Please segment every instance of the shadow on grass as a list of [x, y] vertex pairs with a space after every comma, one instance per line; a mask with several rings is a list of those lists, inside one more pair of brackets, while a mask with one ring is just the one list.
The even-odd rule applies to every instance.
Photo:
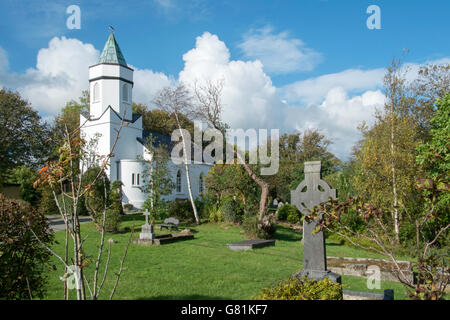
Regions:
[[139, 213], [134, 213], [132, 214], [127, 214], [122, 216], [121, 219], [122, 222], [135, 221], [145, 221], [145, 216]]
[[298, 242], [296, 241], [301, 241], [302, 237], [302, 233], [298, 232], [295, 232], [294, 230], [281, 226], [277, 225], [275, 234], [274, 238], [278, 240], [285, 241], [293, 241]]
[[193, 294], [191, 295], [187, 294], [189, 295], [165, 295], [150, 297], [140, 297], [135, 300], [233, 300], [230, 298], [226, 297], [210, 296]]

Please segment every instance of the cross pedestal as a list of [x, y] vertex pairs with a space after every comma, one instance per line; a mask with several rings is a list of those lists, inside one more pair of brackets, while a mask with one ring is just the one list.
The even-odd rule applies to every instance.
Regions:
[[148, 223], [148, 216], [151, 214], [147, 211], [149, 210], [147, 210], [143, 213], [145, 217], [145, 223], [141, 228], [140, 239], [145, 240], [153, 240], [155, 237], [154, 231], [154, 227], [153, 225]]
[[[332, 272], [327, 270], [326, 259], [326, 249], [323, 231], [313, 234], [317, 224], [317, 219], [308, 223], [304, 219], [303, 226], [304, 261], [302, 270], [295, 275], [300, 279], [305, 277], [311, 280], [321, 280], [326, 276], [332, 281], [341, 283], [341, 276]], [[304, 162], [305, 180], [300, 183], [296, 189], [291, 191], [291, 203], [295, 205], [303, 215], [310, 215], [309, 210], [322, 203], [327, 201], [329, 197], [336, 198], [336, 190], [330, 188], [326, 182], [322, 180], [320, 175], [321, 171], [321, 161]]]

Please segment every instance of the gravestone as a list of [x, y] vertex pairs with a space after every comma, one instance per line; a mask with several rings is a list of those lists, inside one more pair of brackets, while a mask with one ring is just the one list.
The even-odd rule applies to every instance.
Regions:
[[228, 248], [232, 250], [249, 250], [258, 248], [262, 248], [268, 246], [275, 246], [275, 240], [246, 240], [244, 241], [236, 242], [227, 244]]
[[148, 222], [148, 218], [150, 214], [147, 209], [143, 214], [144, 214], [145, 218], [145, 223], [141, 228], [140, 239], [143, 240], [151, 240], [155, 239], [154, 228], [154, 226]]
[[[327, 276], [332, 281], [341, 283], [341, 276], [328, 270], [327, 271], [325, 239], [322, 231], [313, 234], [317, 224], [317, 219], [310, 222], [303, 221], [303, 230], [304, 260], [303, 269], [295, 275], [300, 279], [306, 276], [308, 279], [318, 281]], [[321, 203], [325, 202], [330, 198], [336, 198], [336, 190], [330, 188], [326, 182], [321, 179], [321, 161], [304, 162], [304, 167], [305, 179], [298, 185], [296, 189], [291, 191], [291, 203], [295, 205], [303, 215], [310, 215], [310, 210]]]

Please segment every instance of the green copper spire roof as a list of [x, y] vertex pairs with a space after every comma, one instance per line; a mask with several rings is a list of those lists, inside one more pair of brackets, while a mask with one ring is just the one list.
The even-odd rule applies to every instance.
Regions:
[[102, 53], [99, 60], [99, 64], [102, 63], [110, 63], [117, 64], [125, 66], [127, 66], [127, 64], [118, 44], [115, 38], [113, 33], [111, 33], [106, 42]]

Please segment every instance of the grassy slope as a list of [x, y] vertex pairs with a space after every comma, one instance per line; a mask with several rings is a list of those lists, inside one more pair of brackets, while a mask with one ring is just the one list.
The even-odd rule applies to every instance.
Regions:
[[[214, 224], [205, 224], [198, 226], [191, 226], [196, 239], [187, 241], [157, 246], [140, 246], [136, 244], [130, 245], [126, 262], [127, 270], [123, 272], [114, 299], [249, 299], [257, 294], [262, 288], [273, 285], [301, 268], [303, 257], [301, 234], [285, 228], [277, 228], [276, 246], [249, 251], [233, 251], [227, 248], [227, 243], [245, 239], [239, 227]], [[129, 237], [129, 233], [106, 235], [106, 240], [112, 238], [118, 242], [114, 244], [110, 265], [110, 271], [100, 299], [107, 299], [115, 280], [114, 273], [118, 270], [124, 247]], [[57, 267], [57, 271], [49, 271], [49, 279], [47, 299], [62, 299], [62, 283], [58, 278], [64, 274], [60, 263], [55, 257], [53, 262]], [[358, 249], [327, 243], [327, 252], [328, 256], [369, 257], [381, 258]], [[83, 237], [88, 236], [84, 245], [86, 253], [96, 257], [99, 236], [93, 225], [91, 223], [82, 225]], [[343, 276], [344, 289], [369, 291], [366, 287], [366, 279], [355, 277]], [[129, 215], [123, 218], [122, 228], [136, 226], [136, 238], [144, 221], [142, 215]], [[371, 292], [380, 292], [386, 288], [393, 288], [397, 299], [405, 298], [403, 287], [397, 283], [382, 283], [382, 288]], [[60, 244], [54, 246], [54, 250], [62, 255], [65, 232], [59, 232], [55, 235]], [[86, 268], [89, 282], [92, 282], [93, 264]], [[73, 299], [75, 294], [73, 289], [71, 293]]]

